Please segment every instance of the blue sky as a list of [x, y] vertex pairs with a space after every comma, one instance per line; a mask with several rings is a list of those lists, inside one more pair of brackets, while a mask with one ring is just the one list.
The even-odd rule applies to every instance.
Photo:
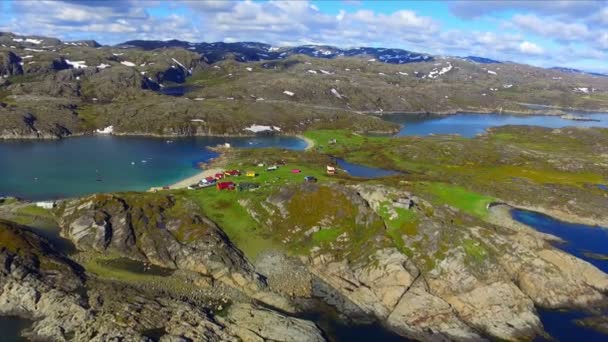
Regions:
[[376, 46], [401, 48], [421, 52], [450, 55], [473, 55], [545, 66], [568, 66], [586, 70], [608, 72], [608, 1], [499, 1], [389, 1], [349, 0], [325, 1], [314, 0], [282, 1], [254, 0], [250, 1], [210, 0], [173, 1], [153, 0], [61, 0], [46, 1], [6, 0], [1, 3], [0, 30], [26, 34], [54, 36], [64, 39], [94, 39], [104, 44], [113, 44], [132, 39], [178, 39], [196, 42], [205, 41], [258, 41], [276, 45], [325, 44], [343, 47]]

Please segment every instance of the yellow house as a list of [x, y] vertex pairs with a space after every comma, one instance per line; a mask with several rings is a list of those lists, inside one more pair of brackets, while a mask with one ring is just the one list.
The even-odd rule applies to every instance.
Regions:
[[256, 172], [254, 171], [247, 171], [246, 174], [247, 177], [256, 177]]

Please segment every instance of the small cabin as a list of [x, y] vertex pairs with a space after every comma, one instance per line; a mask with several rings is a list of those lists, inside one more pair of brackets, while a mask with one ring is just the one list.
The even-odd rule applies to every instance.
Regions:
[[235, 188], [235, 183], [233, 182], [220, 182], [216, 184], [218, 190], [234, 190]]
[[216, 179], [213, 177], [210, 176], [205, 178], [200, 182], [203, 183], [212, 184], [216, 182]]
[[326, 167], [326, 171], [328, 175], [335, 175], [337, 172], [336, 167], [332, 165], [327, 165]]
[[292, 168], [291, 173], [301, 173], [301, 170], [299, 169], [293, 169]]
[[225, 175], [232, 176], [240, 176], [241, 174], [242, 173], [238, 170], [227, 170], [229, 171], [225, 171]]
[[276, 165], [274, 165], [269, 167], [265, 170], [270, 171], [274, 171], [278, 169], [278, 166]]
[[222, 179], [224, 178], [224, 174], [222, 173], [216, 173], [214, 177], [215, 177], [216, 180]]
[[256, 177], [257, 175], [255, 171], [247, 171], [246, 174], [247, 177]]

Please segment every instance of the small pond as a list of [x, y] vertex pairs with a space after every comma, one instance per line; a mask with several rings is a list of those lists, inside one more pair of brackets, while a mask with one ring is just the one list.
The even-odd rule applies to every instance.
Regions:
[[356, 177], [367, 178], [377, 178], [391, 176], [400, 174], [400, 172], [391, 170], [384, 169], [365, 166], [348, 162], [340, 158], [336, 158], [335, 160], [339, 168], [347, 171], [349, 175]]

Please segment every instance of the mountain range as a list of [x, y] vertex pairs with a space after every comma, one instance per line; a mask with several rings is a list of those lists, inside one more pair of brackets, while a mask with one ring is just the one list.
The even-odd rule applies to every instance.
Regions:
[[103, 46], [93, 40], [70, 41], [38, 36], [22, 36], [11, 33], [0, 33], [0, 136], [6, 137], [58, 137], [75, 134], [86, 134], [109, 125], [122, 134], [185, 135], [245, 134], [244, 128], [256, 124], [281, 126], [284, 132], [296, 133], [315, 125], [355, 125], [358, 130], [384, 131], [395, 129], [370, 114], [401, 113], [431, 113], [482, 112], [562, 114], [571, 110], [604, 111], [608, 108], [608, 79], [600, 75], [567, 68], [543, 68], [473, 56], [461, 57], [437, 56], [398, 49], [370, 48], [343, 49], [327, 46], [308, 45], [293, 47], [279, 47], [253, 42], [229, 43], [194, 43], [176, 40], [162, 41], [130, 41], [113, 46]]

